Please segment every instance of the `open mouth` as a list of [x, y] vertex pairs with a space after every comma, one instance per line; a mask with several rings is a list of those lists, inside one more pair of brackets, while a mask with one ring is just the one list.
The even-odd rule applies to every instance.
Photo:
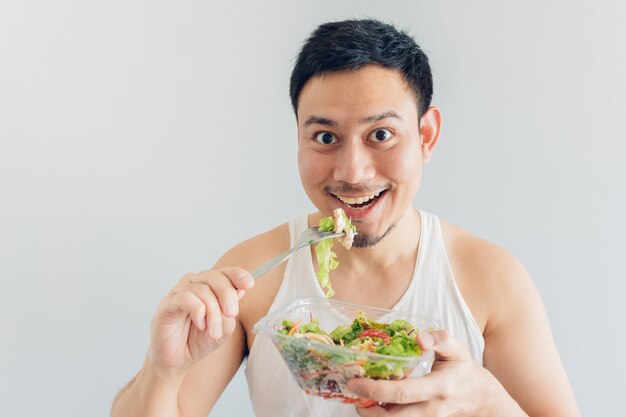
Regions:
[[387, 188], [376, 193], [370, 195], [359, 197], [353, 197], [343, 196], [332, 194], [331, 195], [345, 205], [353, 209], [364, 209], [376, 203], [387, 191]]

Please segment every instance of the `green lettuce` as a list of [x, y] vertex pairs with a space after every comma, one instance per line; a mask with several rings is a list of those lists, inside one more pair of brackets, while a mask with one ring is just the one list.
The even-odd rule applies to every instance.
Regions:
[[407, 335], [406, 331], [402, 330], [393, 335], [392, 339], [388, 344], [380, 346], [376, 351], [377, 353], [385, 355], [405, 357], [408, 356], [420, 356], [422, 353], [420, 346], [416, 342], [415, 338]]
[[391, 323], [389, 325], [386, 330], [389, 335], [392, 336], [396, 333], [402, 330], [406, 331], [407, 334], [411, 332], [411, 330], [414, 330], [414, 326], [410, 323], [404, 320], [401, 320], [397, 319], [399, 320], [395, 320]]
[[361, 331], [371, 329], [384, 329], [388, 326], [385, 324], [379, 323], [375, 321], [368, 319], [363, 312], [358, 312], [354, 321], [353, 322], [352, 327], [355, 331], [360, 330]]
[[326, 298], [330, 298], [336, 293], [332, 290], [329, 275], [329, 271], [336, 269], [338, 265], [337, 256], [331, 249], [333, 245], [332, 239], [324, 239], [318, 243], [315, 248], [319, 267], [316, 276], [323, 289], [327, 289], [326, 294]]
[[305, 324], [299, 326], [298, 330], [302, 333], [313, 333], [327, 335], [327, 334], [324, 330], [320, 329], [320, 324], [318, 320], [314, 320], [309, 323]]
[[[332, 239], [325, 239], [317, 243], [315, 247], [318, 263], [318, 270], [316, 276], [322, 287], [322, 289], [326, 289], [326, 298], [332, 297], [335, 293], [331, 286], [329, 275], [330, 271], [336, 269], [338, 265], [337, 257], [336, 253], [332, 251], [333, 243]], [[334, 217], [324, 217], [320, 219], [318, 229], [321, 231], [334, 231], [335, 227], [335, 221]], [[351, 229], [353, 233], [356, 233], [356, 228], [351, 222], [343, 210], [337, 209], [340, 213], [340, 215], [345, 221], [347, 227]]]
[[335, 223], [333, 217], [323, 217], [325, 218], [321, 218], [319, 224], [318, 229], [322, 231], [333, 231], [335, 226]]
[[401, 363], [398, 363], [394, 361], [384, 360], [379, 360], [375, 362], [369, 361], [363, 364], [363, 368], [366, 376], [377, 379], [401, 379], [404, 375], [403, 367]]
[[355, 339], [357, 336], [353, 331], [351, 325], [340, 325], [331, 332], [329, 336], [336, 344], [340, 344], [340, 340], [343, 340], [344, 344], [348, 343]]

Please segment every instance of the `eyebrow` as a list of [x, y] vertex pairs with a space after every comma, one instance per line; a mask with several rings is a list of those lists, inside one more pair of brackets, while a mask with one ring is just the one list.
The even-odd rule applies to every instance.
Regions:
[[377, 115], [370, 116], [362, 119], [361, 118], [360, 123], [364, 124], [367, 123], [371, 123], [388, 118], [393, 118], [402, 119], [395, 111], [391, 110], [390, 111], [384, 112]]
[[[360, 124], [367, 124], [382, 120], [386, 118], [393, 118], [402, 119], [395, 111], [391, 110], [382, 113], [366, 117], [359, 120]], [[306, 127], [313, 124], [319, 124], [327, 126], [333, 127], [337, 126], [337, 122], [327, 118], [316, 116], [311, 116], [304, 122], [304, 126]]]
[[306, 127], [313, 124], [319, 124], [333, 127], [337, 125], [338, 124], [334, 121], [323, 117], [314, 116], [310, 116], [304, 123], [305, 128]]

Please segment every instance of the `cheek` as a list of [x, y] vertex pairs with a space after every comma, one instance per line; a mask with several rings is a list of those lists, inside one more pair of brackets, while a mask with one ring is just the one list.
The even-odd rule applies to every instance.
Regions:
[[321, 179], [322, 175], [321, 176], [322, 167], [319, 160], [313, 155], [305, 150], [299, 149], [298, 152], [298, 165], [301, 179], [302, 183], [306, 186], [312, 184]]
[[399, 152], [399, 153], [389, 158], [385, 158], [384, 164], [386, 175], [393, 181], [403, 184], [409, 185], [410, 188], [414, 188], [418, 186], [421, 180], [422, 174], [422, 165], [421, 156], [415, 152]]
[[397, 185], [396, 192], [398, 196], [403, 195], [403, 198], [413, 198], [419, 189], [422, 178], [422, 164], [421, 155], [417, 152], [407, 152], [400, 154], [395, 154], [386, 158], [385, 165], [386, 172], [383, 175]]

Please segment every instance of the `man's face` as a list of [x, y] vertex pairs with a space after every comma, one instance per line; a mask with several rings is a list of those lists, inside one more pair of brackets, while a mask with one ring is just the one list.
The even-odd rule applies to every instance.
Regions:
[[411, 204], [421, 182], [423, 163], [431, 153], [422, 151], [416, 99], [399, 72], [375, 66], [368, 66], [358, 70], [330, 73], [312, 78], [306, 83], [299, 96], [298, 117], [298, 134], [299, 138], [298, 157], [301, 179], [307, 195], [323, 215], [330, 215], [333, 209], [341, 207], [357, 226], [358, 234], [354, 245], [362, 247], [372, 246], [390, 232]]

